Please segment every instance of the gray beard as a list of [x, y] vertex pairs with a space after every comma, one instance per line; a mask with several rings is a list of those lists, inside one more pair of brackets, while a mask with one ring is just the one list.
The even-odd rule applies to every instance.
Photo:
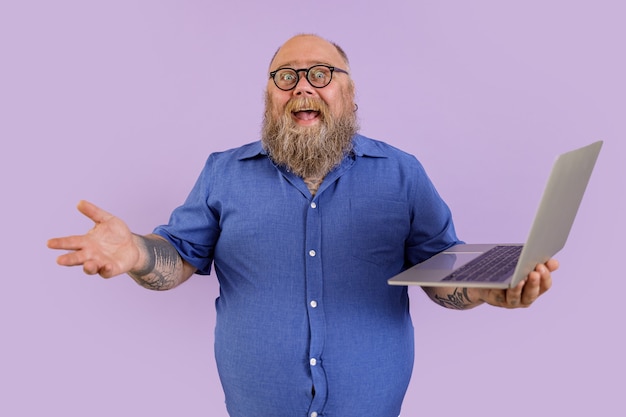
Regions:
[[270, 157], [277, 164], [283, 166], [290, 171], [303, 178], [322, 178], [335, 167], [340, 164], [345, 155], [352, 151], [352, 138], [359, 128], [356, 115], [353, 111], [346, 112], [338, 117], [333, 117], [325, 103], [320, 100], [315, 100], [314, 108], [319, 108], [321, 122], [313, 126], [298, 126], [292, 118], [291, 109], [296, 108], [311, 108], [311, 99], [293, 99], [294, 102], [287, 105], [284, 113], [276, 118], [272, 113], [272, 103], [266, 95], [266, 105], [262, 131], [262, 142]]

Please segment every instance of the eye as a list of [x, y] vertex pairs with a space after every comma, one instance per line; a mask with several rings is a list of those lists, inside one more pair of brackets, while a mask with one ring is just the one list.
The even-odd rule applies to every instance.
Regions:
[[277, 75], [278, 75], [278, 78], [281, 82], [290, 83], [296, 80], [296, 73], [290, 70], [285, 70], [283, 71], [279, 71]]
[[311, 72], [310, 78], [315, 80], [322, 81], [326, 78], [327, 74], [325, 73], [327, 72], [322, 69], [313, 69]]
[[310, 69], [308, 73], [308, 79], [311, 84], [315, 87], [321, 88], [326, 86], [330, 81], [331, 73], [329, 68], [324, 66], [317, 66]]

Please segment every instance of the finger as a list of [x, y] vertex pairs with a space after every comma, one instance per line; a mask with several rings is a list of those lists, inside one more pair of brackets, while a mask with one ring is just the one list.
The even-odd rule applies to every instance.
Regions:
[[514, 308], [520, 306], [522, 299], [522, 292], [525, 285], [525, 281], [521, 281], [516, 287], [508, 289], [506, 292], [506, 302], [505, 307]]
[[110, 219], [113, 215], [100, 208], [92, 203], [85, 200], [81, 200], [78, 204], [77, 207], [80, 212], [92, 220], [96, 223], [100, 223]]
[[103, 278], [107, 278], [107, 279], [112, 277], [115, 276], [114, 270], [111, 264], [105, 264], [98, 270], [98, 274]]
[[47, 247], [51, 249], [76, 250], [81, 249], [84, 245], [84, 237], [76, 235], [77, 236], [71, 236], [59, 238], [52, 238], [47, 241]]
[[92, 275], [98, 274], [99, 268], [98, 264], [94, 261], [90, 260], [83, 263], [83, 270], [85, 274]]
[[89, 259], [83, 251], [74, 251], [57, 257], [57, 264], [64, 266], [75, 266], [82, 265], [89, 260]]
[[79, 257], [75, 256], [75, 253], [71, 254], [63, 255], [57, 258], [57, 264], [64, 266], [78, 266], [82, 265], [84, 273], [88, 275], [94, 275], [99, 274], [105, 278], [109, 278], [113, 276], [111, 272], [111, 268], [106, 266], [101, 267], [97, 261], [93, 260], [83, 260]]
[[[540, 265], [537, 267], [537, 271], [540, 275], [540, 294], [542, 294], [550, 289], [552, 285], [552, 279], [551, 272], [555, 269], [551, 269], [555, 264], [549, 265]], [[558, 261], [554, 260], [557, 264], [558, 269]]]
[[548, 260], [545, 265], [551, 273], [552, 272], [556, 271], [559, 267], [559, 263], [558, 260], [551, 258], [553, 259]]
[[528, 276], [522, 291], [521, 302], [521, 306], [529, 306], [539, 297], [540, 293], [540, 286], [541, 278], [540, 273], [536, 271], [532, 271]]
[[97, 262], [93, 260], [88, 260], [90, 261], [85, 262], [83, 266], [83, 270], [86, 274], [90, 275], [94, 275], [98, 274], [103, 278], [110, 278], [114, 276], [113, 269], [112, 265], [106, 264], [102, 265]]

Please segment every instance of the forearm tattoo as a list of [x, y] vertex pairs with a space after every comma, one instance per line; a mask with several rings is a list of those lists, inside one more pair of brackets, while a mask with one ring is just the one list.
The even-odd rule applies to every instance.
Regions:
[[474, 304], [474, 302], [468, 297], [467, 288], [455, 288], [453, 292], [445, 297], [435, 293], [432, 299], [442, 306], [447, 308], [461, 310], [465, 309]]
[[179, 274], [182, 267], [182, 262], [177, 252], [168, 242], [158, 239], [153, 239], [141, 237], [143, 243], [146, 251], [147, 257], [146, 263], [142, 269], [136, 271], [132, 271], [130, 274], [137, 283], [146, 288], [154, 290], [167, 290], [173, 288], [176, 284], [175, 277]]

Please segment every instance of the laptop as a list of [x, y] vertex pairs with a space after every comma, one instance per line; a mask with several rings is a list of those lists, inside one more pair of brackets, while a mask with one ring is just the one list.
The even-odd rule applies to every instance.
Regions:
[[600, 151], [603, 141], [597, 141], [587, 146], [564, 153], [557, 158], [554, 164], [525, 244], [458, 244], [445, 250], [389, 279], [387, 284], [394, 285], [441, 286], [496, 288], [513, 288], [522, 280], [540, 263], [545, 263], [564, 247]]

